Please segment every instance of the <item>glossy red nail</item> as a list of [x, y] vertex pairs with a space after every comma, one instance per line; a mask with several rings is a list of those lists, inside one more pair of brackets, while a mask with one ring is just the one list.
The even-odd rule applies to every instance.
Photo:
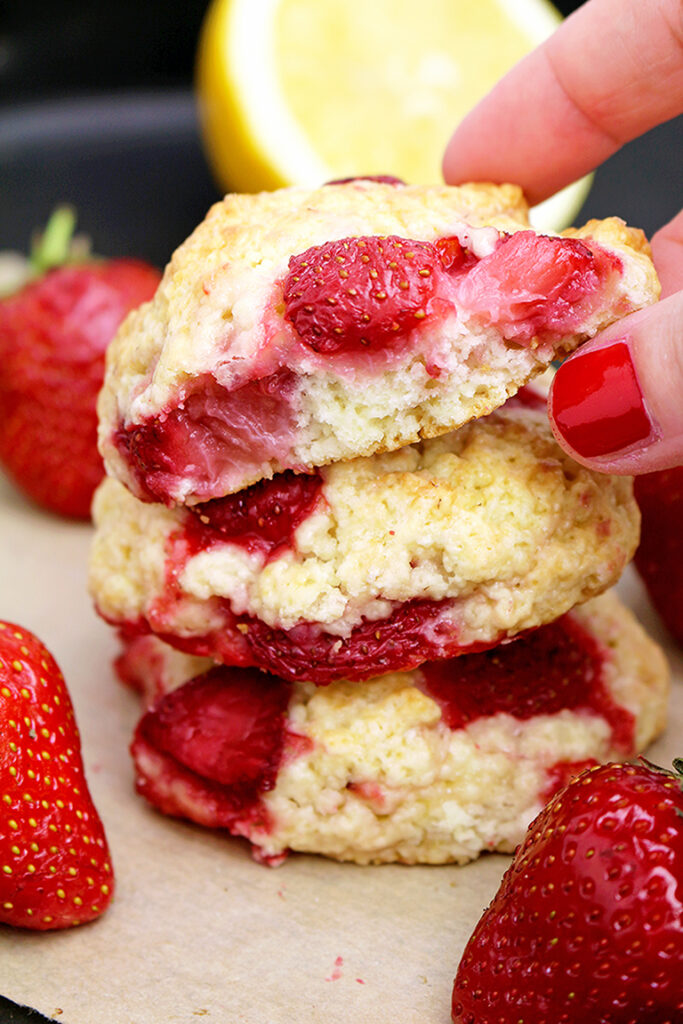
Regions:
[[649, 438], [653, 432], [653, 426], [646, 409], [628, 345], [623, 340], [604, 347], [579, 353], [570, 359], [558, 369], [553, 382], [550, 400], [550, 410], [558, 430], [573, 450], [582, 457], [593, 458], [619, 452]]

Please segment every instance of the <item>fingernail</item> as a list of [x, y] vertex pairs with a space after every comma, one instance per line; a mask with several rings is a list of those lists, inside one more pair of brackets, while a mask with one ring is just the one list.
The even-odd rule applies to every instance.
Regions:
[[653, 424], [647, 412], [628, 344], [624, 341], [618, 341], [604, 347], [579, 353], [560, 366], [553, 381], [550, 399], [550, 409], [557, 428], [572, 449], [579, 455], [586, 458], [598, 457], [619, 452], [651, 438], [654, 432]]

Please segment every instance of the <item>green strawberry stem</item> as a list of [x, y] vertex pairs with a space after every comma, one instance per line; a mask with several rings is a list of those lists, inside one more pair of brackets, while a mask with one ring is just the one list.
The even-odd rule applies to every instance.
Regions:
[[[672, 759], [672, 763], [673, 771], [653, 763], [642, 755], [637, 759], [651, 770], [661, 774], [667, 775], [675, 780], [678, 784], [683, 793], [683, 758], [680, 757]], [[677, 816], [683, 818], [683, 812], [677, 808], [676, 811]]]
[[31, 249], [30, 261], [33, 272], [38, 276], [54, 268], [69, 262], [82, 262], [90, 257], [89, 243], [81, 237], [74, 235], [76, 223], [76, 212], [70, 205], [64, 204], [55, 208], [42, 232], [34, 239]]
[[[674, 758], [672, 762], [675, 777], [677, 780], [682, 793], [683, 791], [683, 758]], [[677, 808], [677, 813], [683, 820], [683, 813]]]

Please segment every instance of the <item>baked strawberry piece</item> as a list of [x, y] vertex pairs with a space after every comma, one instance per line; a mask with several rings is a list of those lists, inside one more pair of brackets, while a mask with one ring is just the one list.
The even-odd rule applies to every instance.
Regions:
[[124, 629], [120, 631], [121, 651], [114, 660], [114, 670], [119, 680], [139, 693], [145, 706], [150, 707], [161, 697], [193, 678], [204, 674], [214, 667], [214, 663], [209, 659], [182, 653], [171, 647], [151, 634], [130, 633]]
[[551, 435], [543, 400], [524, 390], [501, 409], [452, 433], [400, 451], [321, 468], [315, 475], [280, 474], [234, 495], [190, 507], [171, 509], [137, 500], [118, 481], [106, 480], [93, 504], [97, 529], [92, 550], [89, 585], [99, 611], [110, 622], [137, 631], [151, 630], [183, 650], [228, 664], [259, 667], [279, 677], [325, 683], [338, 679], [363, 679], [488, 646], [549, 621], [616, 582], [638, 542], [638, 517], [630, 480], [591, 473], [563, 453]]
[[413, 863], [466, 862], [486, 850], [513, 851], [530, 820], [557, 788], [588, 763], [628, 757], [642, 749], [663, 729], [669, 675], [662, 653], [610, 593], [515, 642], [490, 651], [423, 666], [411, 673], [390, 673], [364, 683], [339, 681], [321, 689], [308, 682], [291, 683], [261, 672], [217, 666], [185, 683], [181, 679], [198, 668], [196, 661], [149, 636], [130, 640], [119, 664], [123, 678], [154, 702], [141, 719], [132, 745], [139, 791], [161, 811], [248, 838], [258, 859], [275, 864], [291, 849], [364, 863], [398, 861]]
[[501, 1024], [538, 1024], [552, 1020], [575, 1024], [585, 1021], [617, 1024], [676, 1024], [683, 1019], [683, 913], [683, 762], [676, 762], [674, 774], [644, 763], [633, 765], [609, 764], [586, 771], [564, 788], [533, 822], [491, 905], [486, 910], [467, 946], [457, 972], [452, 999], [452, 1018], [455, 1024], [476, 1024], [495, 1020]]
[[110, 472], [144, 501], [191, 504], [219, 498], [288, 469], [304, 473], [334, 462], [392, 449], [449, 431], [491, 410], [552, 361], [621, 316], [657, 299], [658, 285], [644, 237], [616, 219], [592, 223], [570, 236], [541, 236], [530, 228], [521, 191], [511, 186], [400, 186], [363, 179], [313, 190], [294, 189], [226, 197], [174, 254], [152, 306], [128, 320], [112, 346], [100, 406], [100, 445]]
[[643, 475], [634, 480], [634, 491], [642, 516], [642, 526], [640, 542], [634, 558], [635, 564], [647, 588], [652, 601], [666, 626], [678, 644], [683, 646], [683, 466]]
[[69, 694], [56, 661], [42, 643], [28, 631], [8, 622], [0, 622], [0, 769], [2, 800], [0, 819], [0, 922], [18, 927], [42, 930], [65, 928], [93, 920], [103, 913], [113, 897], [114, 881], [105, 833], [85, 780], [79, 735]]
[[105, 472], [97, 447], [96, 399], [104, 378], [104, 352], [126, 314], [152, 296], [161, 276], [157, 270], [139, 260], [91, 260], [51, 268], [0, 302], [0, 464], [22, 492], [47, 510], [69, 517], [89, 518], [92, 494]]

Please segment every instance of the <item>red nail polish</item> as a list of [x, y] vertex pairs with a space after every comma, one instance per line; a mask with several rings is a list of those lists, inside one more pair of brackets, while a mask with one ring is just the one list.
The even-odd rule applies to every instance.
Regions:
[[628, 345], [623, 340], [598, 349], [581, 352], [570, 359], [559, 368], [553, 381], [550, 404], [552, 415], [561, 434], [576, 453], [587, 459], [616, 453], [650, 437], [653, 427], [645, 406]]

